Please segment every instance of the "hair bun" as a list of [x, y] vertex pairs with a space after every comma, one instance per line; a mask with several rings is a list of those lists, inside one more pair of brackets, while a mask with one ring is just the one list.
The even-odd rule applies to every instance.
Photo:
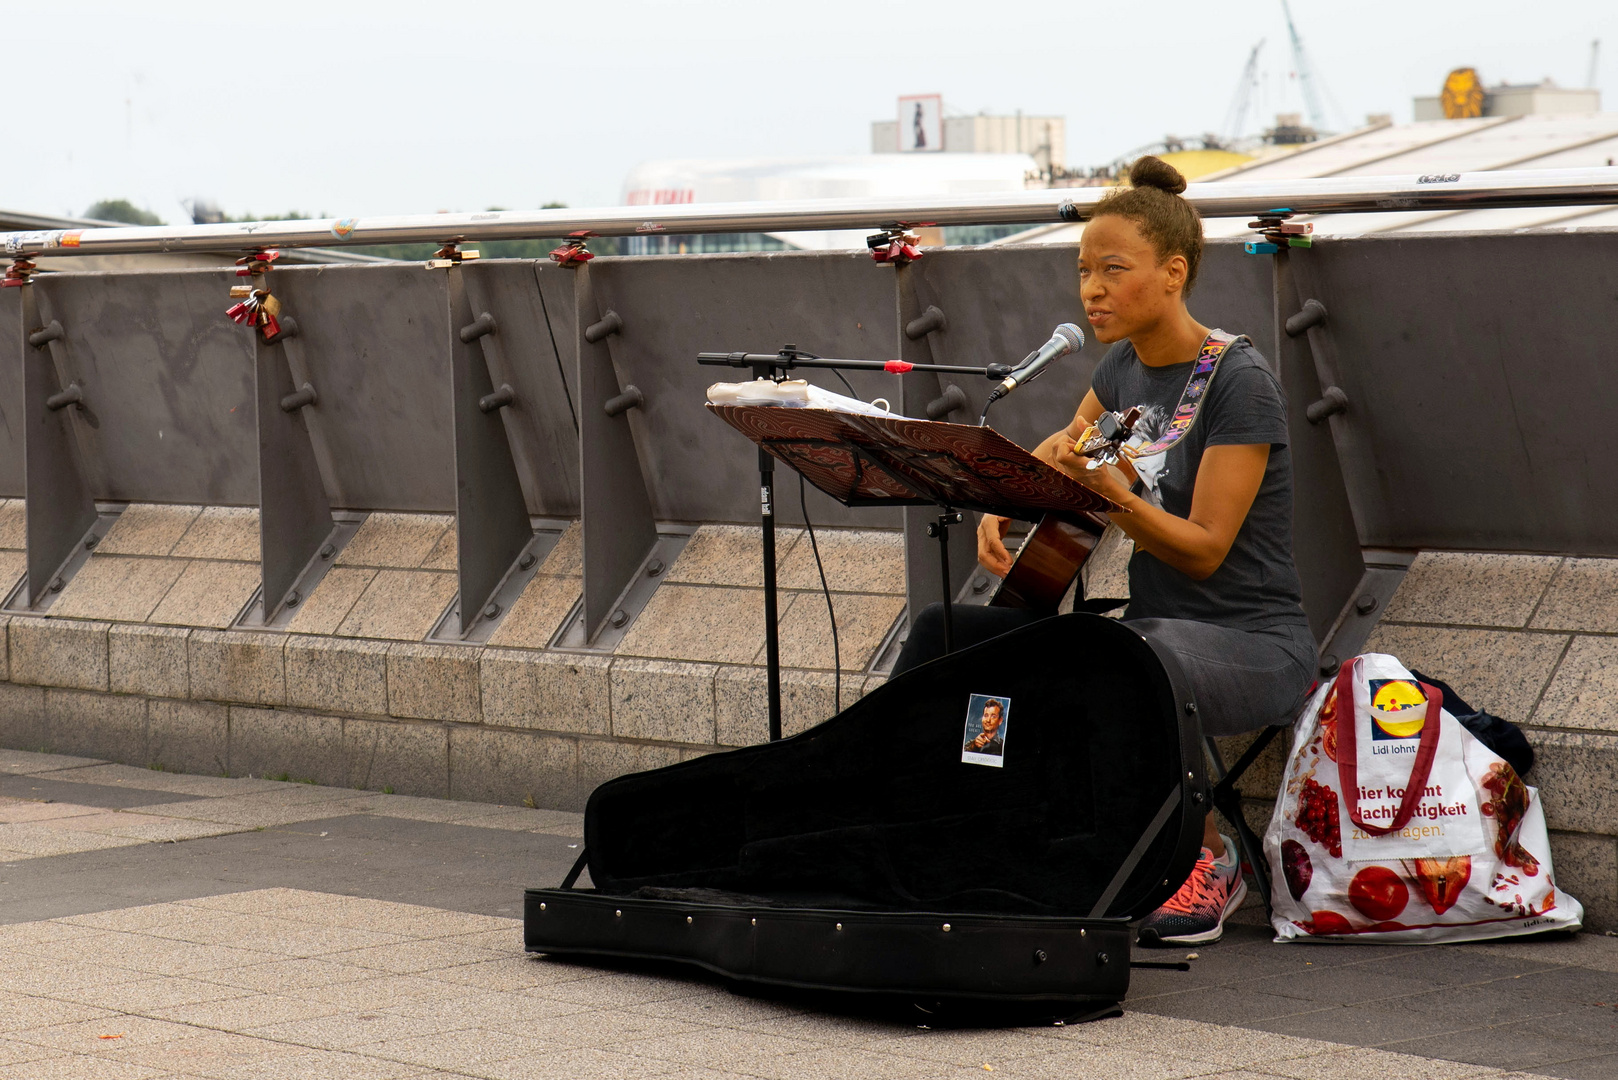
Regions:
[[1130, 183], [1134, 188], [1151, 187], [1159, 189], [1176, 196], [1186, 190], [1187, 182], [1180, 172], [1170, 164], [1155, 156], [1143, 156], [1135, 161], [1130, 167], [1128, 177]]

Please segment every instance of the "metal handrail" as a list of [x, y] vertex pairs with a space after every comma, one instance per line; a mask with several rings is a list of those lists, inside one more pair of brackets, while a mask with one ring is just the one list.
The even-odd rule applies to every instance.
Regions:
[[[0, 234], [0, 247], [7, 256], [118, 254], [200, 251], [246, 251], [268, 248], [546, 238], [578, 233], [601, 236], [878, 229], [896, 226], [1034, 224], [1083, 221], [1111, 188], [1091, 187], [907, 198], [863, 198], [486, 212], [170, 226], [51, 230]], [[1310, 214], [1403, 211], [1428, 211], [1618, 203], [1618, 167], [1401, 176], [1217, 182], [1190, 185], [1184, 196], [1206, 217], [1238, 217], [1284, 210]]]

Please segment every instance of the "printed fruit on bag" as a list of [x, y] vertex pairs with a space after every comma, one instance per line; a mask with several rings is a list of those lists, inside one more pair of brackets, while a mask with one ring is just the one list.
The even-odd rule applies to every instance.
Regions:
[[1323, 753], [1334, 763], [1338, 761], [1337, 738], [1336, 694], [1328, 696], [1320, 711], [1319, 720]]
[[1387, 867], [1372, 865], [1359, 870], [1351, 881], [1348, 892], [1350, 902], [1356, 909], [1374, 922], [1384, 922], [1394, 919], [1408, 904], [1409, 890], [1397, 873]]
[[1335, 792], [1329, 787], [1320, 784], [1311, 778], [1306, 778], [1299, 796], [1296, 824], [1310, 839], [1326, 848], [1334, 858], [1342, 858], [1342, 852], [1338, 802]]
[[1284, 875], [1289, 892], [1294, 900], [1300, 900], [1307, 890], [1312, 879], [1313, 868], [1307, 852], [1303, 845], [1295, 840], [1288, 839], [1282, 842], [1281, 849]]
[[1497, 824], [1496, 853], [1509, 866], [1519, 867], [1530, 877], [1538, 874], [1538, 860], [1517, 842], [1517, 831], [1531, 802], [1527, 787], [1508, 763], [1495, 762], [1481, 784], [1490, 794], [1490, 798], [1481, 808], [1483, 815], [1495, 818]]
[[1443, 914], [1458, 901], [1471, 875], [1471, 856], [1462, 856], [1447, 858], [1420, 858], [1413, 860], [1410, 866], [1424, 898], [1436, 914]]
[[1311, 919], [1299, 924], [1308, 933], [1313, 936], [1349, 934], [1353, 931], [1352, 926], [1346, 918], [1334, 912], [1326, 911], [1312, 912]]

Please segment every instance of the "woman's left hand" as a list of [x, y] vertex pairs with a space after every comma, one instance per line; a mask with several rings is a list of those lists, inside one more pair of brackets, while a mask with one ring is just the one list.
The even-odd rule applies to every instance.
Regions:
[[1120, 503], [1130, 494], [1130, 485], [1119, 469], [1109, 465], [1103, 465], [1093, 470], [1088, 468], [1091, 459], [1074, 451], [1075, 441], [1065, 434], [1058, 437], [1051, 447], [1050, 463], [1082, 484], [1116, 504]]

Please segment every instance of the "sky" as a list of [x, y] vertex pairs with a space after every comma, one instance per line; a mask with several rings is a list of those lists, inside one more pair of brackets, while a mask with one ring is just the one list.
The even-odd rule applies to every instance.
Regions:
[[[334, 216], [620, 203], [625, 174], [644, 158], [867, 154], [871, 120], [893, 118], [899, 94], [942, 93], [947, 111], [1065, 115], [1069, 165], [1103, 164], [1166, 135], [1221, 130], [1249, 51], [1262, 37], [1263, 115], [1300, 110], [1280, 0], [1159, 0], [1155, 3], [1025, 0], [814, 0], [792, 4], [762, 0], [457, 0], [453, 3], [406, 0], [278, 0], [249, 4], [164, 0], [143, 4], [84, 0], [2, 1], [12, 97], [0, 120], [8, 165], [0, 176], [0, 208], [73, 215], [102, 198], [126, 198], [172, 222], [186, 220], [185, 202], [199, 196], [232, 213], [274, 217], [287, 210]], [[1605, 41], [1596, 81], [1607, 109], [1618, 112], [1618, 5], [1609, 0], [1469, 0], [1292, 0], [1292, 10], [1316, 75], [1346, 123], [1384, 112], [1409, 121], [1413, 96], [1435, 93], [1451, 67], [1475, 65], [1488, 83], [1552, 78], [1565, 87], [1585, 84], [1592, 38]]]

